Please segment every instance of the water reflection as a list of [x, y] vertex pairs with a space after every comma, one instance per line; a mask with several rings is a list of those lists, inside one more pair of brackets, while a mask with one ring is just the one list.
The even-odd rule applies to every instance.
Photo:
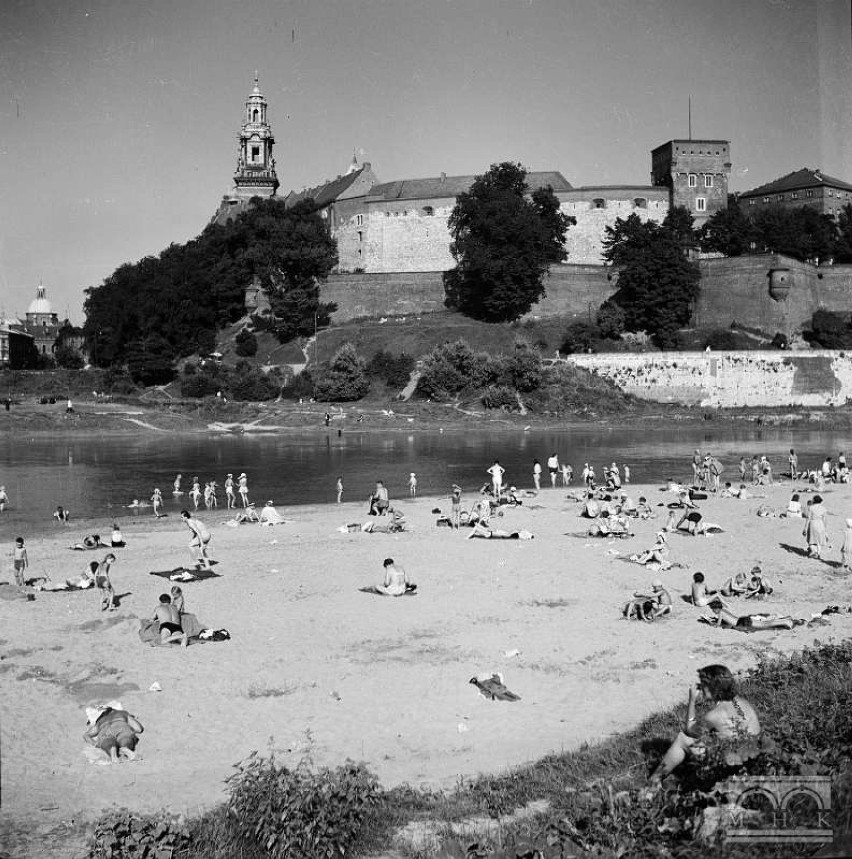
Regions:
[[[507, 470], [505, 481], [525, 488], [532, 485], [532, 459], [543, 461], [554, 451], [579, 473], [585, 460], [599, 469], [605, 463], [629, 464], [633, 482], [661, 482], [670, 476], [687, 478], [692, 449], [710, 450], [726, 464], [725, 478], [736, 475], [739, 456], [767, 453], [778, 474], [785, 469], [788, 448], [796, 447], [802, 467], [815, 466], [825, 457], [845, 449], [846, 438], [842, 431], [757, 427], [622, 427], [607, 425], [579, 429], [534, 431], [441, 430], [421, 433], [395, 432], [365, 434], [354, 430], [339, 437], [333, 429], [312, 434], [172, 437], [165, 444], [162, 436], [110, 437], [68, 440], [64, 438], [0, 439], [0, 482], [6, 485], [11, 498], [10, 510], [0, 518], [1, 539], [7, 538], [13, 525], [24, 523], [42, 529], [58, 503], [69, 508], [75, 517], [132, 515], [124, 506], [134, 498], [149, 498], [155, 485], [171, 484], [175, 474], [198, 475], [202, 482], [213, 479], [222, 487], [226, 472], [247, 472], [253, 499], [273, 498], [282, 506], [334, 501], [337, 476], [343, 474], [350, 498], [365, 496], [378, 477], [385, 480], [393, 498], [408, 496], [407, 482], [410, 471], [418, 473], [418, 494], [444, 494], [454, 481], [468, 491], [477, 490], [488, 479], [485, 470], [497, 458]], [[170, 496], [166, 498], [166, 511], [176, 513], [180, 504]]]

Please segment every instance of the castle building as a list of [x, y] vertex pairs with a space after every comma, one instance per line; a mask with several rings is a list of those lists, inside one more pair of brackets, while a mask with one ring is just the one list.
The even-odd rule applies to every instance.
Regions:
[[60, 329], [60, 325], [58, 317], [47, 298], [45, 287], [39, 282], [36, 297], [30, 304], [26, 313], [25, 321], [20, 328], [23, 332], [32, 336], [36, 350], [39, 355], [52, 356], [55, 352]]
[[746, 214], [754, 213], [763, 208], [779, 206], [785, 209], [795, 209], [805, 206], [815, 209], [821, 214], [837, 217], [845, 205], [852, 204], [852, 185], [841, 180], [826, 175], [817, 169], [803, 168], [739, 195], [740, 206]]
[[246, 208], [252, 197], [266, 198], [275, 196], [279, 186], [273, 154], [274, 138], [267, 114], [268, 105], [259, 87], [259, 76], [255, 71], [254, 88], [247, 97], [241, 130], [237, 136], [238, 145], [237, 168], [233, 178], [234, 182], [230, 194], [225, 195], [213, 220], [219, 223], [223, 223]]
[[[339, 271], [375, 273], [441, 272], [454, 266], [448, 222], [458, 194], [470, 190], [474, 175], [405, 179], [380, 183], [369, 162], [359, 165], [355, 157], [347, 172], [312, 188], [289, 192], [283, 199], [288, 208], [311, 197], [338, 245]], [[651, 151], [651, 185], [572, 186], [560, 171], [530, 172], [526, 178], [531, 190], [550, 185], [559, 201], [562, 212], [577, 219], [566, 236], [567, 263], [601, 265], [606, 227], [633, 214], [645, 221], [661, 222], [673, 206], [685, 206], [698, 225], [727, 205], [728, 183], [731, 168], [729, 140], [670, 140]], [[221, 224], [245, 209], [252, 197], [275, 197], [278, 184], [272, 152], [274, 140], [267, 118], [267, 104], [259, 89], [256, 72], [254, 89], [247, 99], [244, 123], [239, 137], [238, 165], [232, 192], [224, 197], [213, 220]]]

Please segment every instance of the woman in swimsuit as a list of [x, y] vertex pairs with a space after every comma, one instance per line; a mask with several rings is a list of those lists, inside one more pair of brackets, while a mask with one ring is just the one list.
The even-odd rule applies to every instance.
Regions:
[[[706, 741], [709, 735], [724, 740], [733, 740], [759, 737], [761, 733], [760, 721], [756, 712], [750, 703], [737, 693], [736, 683], [729, 669], [722, 665], [710, 665], [698, 670], [698, 684], [690, 688], [684, 728], [678, 734], [651, 777], [651, 783], [657, 785], [689, 756], [700, 759], [706, 755]], [[700, 696], [713, 703], [713, 707], [699, 719], [696, 715], [696, 705]]]

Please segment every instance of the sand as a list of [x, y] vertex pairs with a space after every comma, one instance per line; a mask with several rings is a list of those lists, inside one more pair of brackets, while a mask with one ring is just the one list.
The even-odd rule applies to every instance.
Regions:
[[[671, 536], [672, 559], [690, 566], [658, 574], [623, 560], [651, 544], [666, 515], [660, 507], [655, 521], [638, 521], [633, 539], [612, 541], [577, 537], [587, 527], [563, 489], [546, 489], [500, 519], [503, 528], [532, 530], [532, 541], [466, 540], [466, 533], [435, 527], [434, 506], [449, 510], [447, 499], [400, 500], [412, 530], [401, 535], [337, 533], [338, 525], [367, 519], [364, 504], [282, 509], [287, 525], [224, 527], [225, 512], [199, 514], [213, 531], [212, 552], [220, 578], [184, 585], [187, 606], [206, 626], [229, 629], [231, 641], [155, 649], [141, 643], [136, 631], [170, 583], [148, 573], [189, 563], [188, 532], [176, 516], [129, 522], [112, 576], [122, 604], [114, 613], [100, 613], [97, 592], [38, 594], [34, 602], [0, 600], [0, 692], [2, 696], [2, 816], [8, 831], [91, 819], [111, 804], [149, 812], [163, 807], [192, 813], [226, 799], [224, 780], [250, 751], [274, 749], [283, 762], [295, 764], [308, 754], [317, 765], [336, 765], [348, 758], [366, 762], [386, 786], [402, 783], [450, 788], [462, 777], [495, 772], [626, 729], [654, 710], [683, 701], [697, 666], [718, 661], [742, 670], [766, 652], [788, 652], [813, 642], [852, 635], [852, 615], [832, 615], [831, 626], [745, 635], [697, 623], [701, 611], [681, 601], [695, 570], [703, 570], [712, 586], [760, 561], [777, 591], [763, 603], [741, 602], [742, 608], [808, 617], [828, 604], [849, 603], [852, 580], [827, 563], [802, 557], [802, 521], [756, 517], [760, 500], [711, 499], [700, 503], [706, 518], [725, 527], [725, 534], [700, 538]], [[84, 754], [85, 705], [117, 698], [144, 724], [140, 762], [95, 766]], [[77, 524], [28, 538], [30, 575], [71, 576], [103, 552], [71, 552], [66, 546], [83, 536]], [[625, 621], [619, 613], [624, 599], [659, 576], [676, 599], [674, 616], [652, 625]], [[393, 557], [419, 586], [419, 595], [395, 599], [363, 594], [357, 588], [380, 582], [384, 557]], [[852, 487], [840, 486], [825, 493], [833, 560], [838, 562], [843, 520], [852, 507]], [[487, 702], [468, 681], [472, 674], [502, 671], [507, 686], [522, 698], [518, 703]], [[790, 485], [770, 486], [768, 504], [783, 510]], [[646, 494], [653, 505], [674, 498], [655, 487], [635, 487], [631, 495]]]

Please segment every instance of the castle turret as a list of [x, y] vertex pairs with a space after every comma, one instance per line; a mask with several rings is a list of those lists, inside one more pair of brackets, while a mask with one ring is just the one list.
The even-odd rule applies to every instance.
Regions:
[[244, 120], [238, 138], [238, 162], [234, 180], [233, 196], [245, 200], [255, 197], [273, 197], [279, 185], [276, 173], [273, 153], [274, 137], [267, 119], [267, 103], [258, 86], [258, 73], [255, 71], [255, 85], [246, 102]]
[[651, 154], [652, 166], [651, 176], [653, 185], [669, 187], [671, 206], [682, 206], [689, 209], [699, 227], [712, 213], [727, 207], [728, 179], [731, 170], [730, 145], [728, 140], [688, 139], [684, 140], [672, 140], [654, 149]]

